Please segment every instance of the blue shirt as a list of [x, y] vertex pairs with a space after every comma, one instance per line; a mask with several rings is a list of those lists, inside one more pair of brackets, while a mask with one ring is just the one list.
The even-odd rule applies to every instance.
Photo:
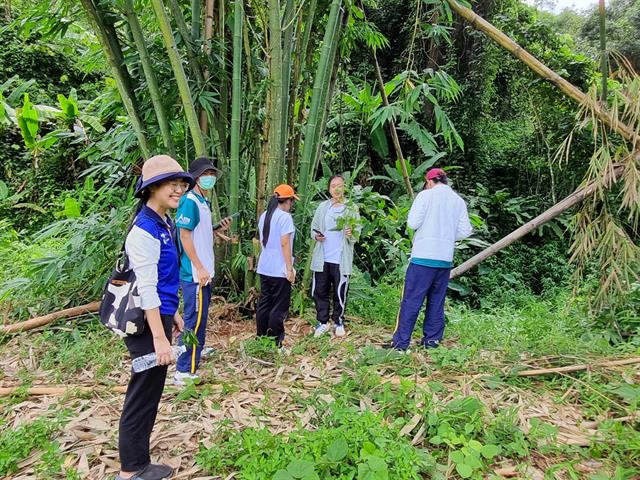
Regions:
[[179, 304], [178, 290], [179, 286], [178, 254], [174, 238], [175, 230], [170, 218], [163, 219], [152, 209], [144, 204], [136, 219], [134, 225], [142, 230], [158, 241], [160, 246], [160, 253], [157, 265], [157, 283], [156, 288], [160, 303], [160, 313], [164, 315], [172, 315], [177, 312]]

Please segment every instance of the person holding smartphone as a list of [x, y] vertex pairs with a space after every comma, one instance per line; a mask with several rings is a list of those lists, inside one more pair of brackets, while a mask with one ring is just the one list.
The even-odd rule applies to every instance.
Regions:
[[262, 250], [258, 261], [257, 272], [260, 276], [261, 294], [256, 307], [256, 325], [258, 337], [266, 336], [271, 337], [275, 340], [276, 346], [281, 347], [285, 336], [284, 322], [288, 315], [289, 310], [292, 285], [295, 280], [296, 273], [293, 264], [293, 246], [295, 231], [293, 219], [290, 213], [294, 200], [299, 199], [292, 187], [286, 184], [281, 184], [276, 187], [265, 212], [259, 217], [258, 228]]
[[[337, 228], [338, 219], [347, 213], [358, 220], [359, 216], [357, 207], [351, 205], [347, 207], [344, 196], [345, 186], [344, 178], [340, 175], [333, 175], [329, 180], [329, 187], [330, 199], [320, 203], [316, 210], [312, 222], [311, 238], [316, 241], [311, 260], [311, 268], [313, 272], [312, 289], [311, 294], [315, 302], [318, 322], [313, 336], [318, 337], [329, 331], [329, 318], [331, 317], [335, 326], [335, 335], [340, 337], [346, 334], [344, 323], [349, 277], [352, 271], [354, 245], [356, 241], [352, 228], [348, 227], [341, 229]], [[333, 309], [331, 313], [331, 301], [333, 301]]]
[[[189, 172], [195, 180], [195, 187], [181, 198], [176, 215], [180, 256], [180, 281], [183, 294], [185, 327], [194, 332], [198, 340], [198, 346], [188, 346], [186, 351], [178, 359], [173, 384], [184, 385], [188, 381], [194, 381], [199, 378], [196, 373], [204, 350], [208, 312], [212, 291], [212, 280], [214, 276], [214, 238], [215, 232], [212, 224], [211, 207], [206, 194], [213, 189], [221, 173], [215, 166], [211, 158], [201, 157], [190, 163]], [[216, 226], [219, 231], [227, 230], [231, 223], [231, 217], [227, 217]]]

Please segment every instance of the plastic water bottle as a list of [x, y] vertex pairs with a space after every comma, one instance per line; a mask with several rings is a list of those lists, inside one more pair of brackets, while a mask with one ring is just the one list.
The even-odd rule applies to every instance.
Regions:
[[[154, 367], [157, 365], [156, 353], [152, 352], [143, 356], [135, 358], [132, 362], [132, 367], [134, 372], [139, 373]], [[173, 354], [176, 359], [182, 354], [186, 352], [186, 345], [172, 345]]]

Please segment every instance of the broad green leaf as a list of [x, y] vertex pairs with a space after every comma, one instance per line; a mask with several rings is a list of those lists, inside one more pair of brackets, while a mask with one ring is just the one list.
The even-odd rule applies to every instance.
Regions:
[[81, 213], [79, 203], [74, 198], [70, 197], [66, 197], [64, 203], [64, 213], [67, 218], [73, 218], [80, 217]]
[[38, 114], [29, 99], [29, 95], [25, 92], [23, 106], [17, 109], [16, 112], [18, 122], [24, 142], [28, 149], [33, 149], [36, 145], [36, 139], [39, 128], [39, 119]]
[[371, 469], [372, 470], [377, 472], [378, 471], [382, 471], [387, 469], [387, 466], [384, 460], [376, 456], [371, 456], [367, 458], [367, 461]]
[[491, 459], [497, 455], [501, 452], [501, 447], [496, 445], [490, 444], [486, 445], [483, 445], [481, 451], [482, 456], [486, 458], [487, 459]]
[[473, 451], [473, 455], [467, 455], [466, 454], [464, 463], [475, 469], [482, 469], [483, 465], [480, 459], [480, 453], [478, 452]]
[[473, 439], [468, 442], [468, 446], [474, 450], [479, 452], [482, 448], [482, 444], [478, 441]]
[[336, 463], [346, 457], [348, 453], [348, 444], [344, 438], [339, 438], [333, 442], [328, 448], [327, 455], [328, 460], [332, 462]]
[[[464, 285], [456, 281], [450, 281], [448, 285], [448, 288], [459, 293], [462, 296], [466, 296], [470, 294], [471, 293], [471, 289]], [[430, 443], [434, 443], [433, 438]]]
[[287, 467], [287, 471], [292, 477], [297, 479], [301, 479], [315, 473], [314, 466], [315, 468], [315, 464], [311, 462], [306, 460], [297, 459], [292, 461], [291, 461]]
[[473, 475], [473, 471], [472, 467], [466, 464], [462, 463], [458, 464], [456, 464], [456, 470], [461, 477], [464, 478], [469, 478]]
[[62, 94], [58, 94], [57, 97], [62, 113], [62, 117], [67, 121], [74, 121], [78, 114], [78, 108], [77, 103], [71, 96], [68, 98]]
[[455, 450], [450, 453], [450, 458], [452, 462], [456, 464], [460, 463], [464, 463], [464, 459], [465, 457], [463, 453], [459, 450]]
[[294, 480], [294, 476], [293, 478], [286, 470], [281, 469], [277, 471], [272, 480]]
[[371, 132], [371, 136], [372, 146], [374, 150], [381, 158], [386, 159], [388, 158], [389, 152], [388, 144], [385, 132], [383, 127], [379, 127]]

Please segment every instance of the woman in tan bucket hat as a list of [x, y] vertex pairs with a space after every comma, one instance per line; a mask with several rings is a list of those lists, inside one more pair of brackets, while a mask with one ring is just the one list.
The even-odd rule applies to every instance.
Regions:
[[154, 425], [160, 399], [164, 388], [168, 365], [175, 362], [171, 341], [173, 336], [183, 329], [184, 323], [178, 311], [179, 299], [178, 295], [179, 279], [178, 255], [174, 239], [174, 226], [167, 213], [171, 209], [176, 209], [181, 196], [193, 187], [194, 181], [190, 174], [184, 171], [177, 161], [166, 155], [158, 155], [150, 158], [144, 163], [134, 196], [141, 198], [138, 211], [125, 243], [126, 253], [136, 276], [141, 306], [145, 312], [147, 328], [137, 335], [125, 337], [125, 342], [132, 359], [154, 352], [157, 356], [157, 366], [141, 372], [132, 372], [125, 399], [119, 426], [119, 449], [121, 469], [115, 480], [157, 480], [170, 478], [174, 470], [166, 465], [151, 464], [150, 455], [150, 436]]

